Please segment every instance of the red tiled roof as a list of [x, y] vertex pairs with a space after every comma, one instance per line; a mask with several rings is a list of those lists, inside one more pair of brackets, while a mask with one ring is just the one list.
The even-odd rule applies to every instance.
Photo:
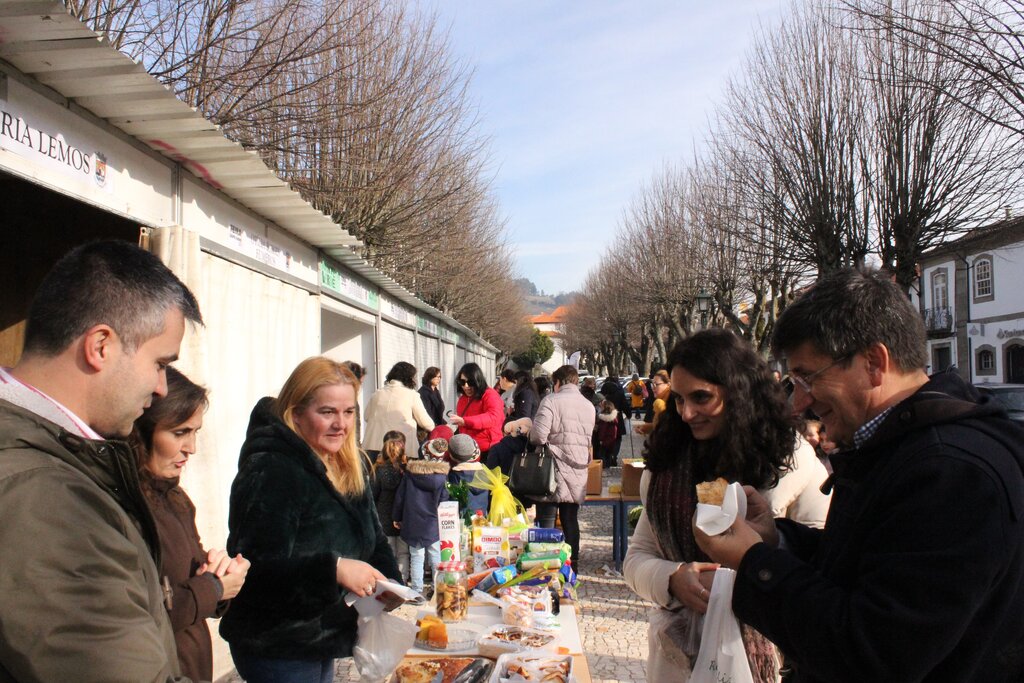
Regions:
[[535, 324], [542, 323], [562, 323], [568, 312], [568, 307], [563, 305], [558, 307], [550, 313], [544, 313], [532, 316], [529, 321]]

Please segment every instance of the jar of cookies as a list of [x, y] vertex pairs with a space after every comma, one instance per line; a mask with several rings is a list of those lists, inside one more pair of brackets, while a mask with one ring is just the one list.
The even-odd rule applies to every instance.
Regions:
[[457, 622], [465, 619], [468, 611], [469, 596], [468, 583], [468, 577], [465, 563], [460, 561], [440, 562], [435, 569], [435, 600], [437, 615], [443, 622]]

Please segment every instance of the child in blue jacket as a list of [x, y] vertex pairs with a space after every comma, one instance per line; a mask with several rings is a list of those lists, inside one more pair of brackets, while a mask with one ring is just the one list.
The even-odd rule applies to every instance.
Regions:
[[[450, 468], [444, 459], [448, 448], [439, 449], [436, 454], [425, 447], [424, 453], [429, 454], [427, 458], [408, 461], [405, 474], [396, 494], [393, 513], [393, 519], [402, 539], [409, 546], [410, 566], [410, 587], [418, 592], [424, 592], [424, 553], [428, 553], [432, 572], [440, 560], [440, 550], [437, 508], [440, 503], [449, 500], [446, 484]], [[426, 442], [429, 446], [438, 439]]]

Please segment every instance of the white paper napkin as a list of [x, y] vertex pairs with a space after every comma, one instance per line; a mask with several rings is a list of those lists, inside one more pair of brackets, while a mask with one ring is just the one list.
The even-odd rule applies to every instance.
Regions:
[[735, 482], [728, 486], [725, 492], [722, 505], [718, 506], [698, 503], [696, 507], [696, 526], [702, 531], [710, 536], [719, 535], [731, 526], [738, 517], [745, 518], [747, 505], [746, 496], [740, 484]]
[[355, 606], [361, 617], [366, 617], [378, 614], [384, 611], [386, 604], [380, 597], [383, 593], [388, 592], [395, 594], [408, 603], [417, 604], [422, 604], [425, 600], [423, 596], [410, 588], [385, 580], [377, 580], [375, 586], [375, 590], [373, 594], [361, 598], [353, 593], [348, 593], [345, 598], [346, 605]]

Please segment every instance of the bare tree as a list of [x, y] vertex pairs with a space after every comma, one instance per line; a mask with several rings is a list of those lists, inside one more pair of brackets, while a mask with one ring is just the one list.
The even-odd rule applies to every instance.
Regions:
[[333, 3], [292, 0], [74, 0], [68, 7], [173, 88], [178, 96], [224, 127], [225, 133], [256, 151], [311, 202], [334, 218], [341, 228], [362, 239], [361, 255], [418, 295], [512, 352], [527, 345], [529, 330], [512, 284], [512, 261], [490, 189], [485, 139], [476, 134], [476, 116], [467, 95], [469, 73], [452, 59], [446, 37], [433, 15], [421, 14], [394, 0], [343, 0]]
[[778, 28], [761, 32], [749, 57], [742, 78], [734, 78], [727, 87], [727, 99], [719, 114], [724, 129], [718, 132], [719, 144], [731, 146], [737, 180], [748, 185], [747, 194], [762, 194], [769, 197], [777, 228], [792, 247], [792, 258], [815, 267], [821, 274], [863, 262], [871, 249], [870, 216], [865, 194], [864, 123], [864, 90], [859, 80], [849, 77], [856, 58], [856, 46], [851, 35], [835, 31], [831, 11], [808, 3], [794, 5], [790, 16]]
[[922, 81], [919, 85], [943, 89], [953, 84], [944, 94], [959, 101], [978, 116], [1011, 132], [1019, 142], [1024, 140], [1024, 0], [920, 0], [914, 3], [893, 3], [889, 0], [850, 0], [844, 4], [879, 27], [895, 33], [898, 38], [959, 66], [954, 82], [947, 79], [940, 82]]
[[[699, 165], [693, 175], [691, 191], [695, 231], [706, 244], [707, 286], [725, 323], [751, 342], [760, 351], [766, 353], [775, 319], [792, 297], [797, 283], [808, 269], [790, 257], [793, 249], [782, 231], [776, 229], [777, 215], [761, 193], [743, 194], [751, 189], [737, 180], [730, 156], [723, 156], [712, 148], [710, 159]], [[743, 169], [743, 177], [749, 177], [755, 169]]]
[[889, 0], [891, 9], [903, 16], [910, 31], [899, 33], [871, 22], [857, 23], [865, 15], [854, 14], [852, 26], [863, 49], [859, 74], [868, 89], [868, 127], [869, 199], [878, 230], [878, 250], [882, 263], [894, 271], [897, 282], [907, 289], [916, 278], [916, 266], [922, 252], [971, 226], [989, 220], [1014, 191], [1019, 178], [1019, 153], [1009, 137], [977, 112], [984, 104], [985, 95], [962, 80], [962, 66], [931, 46], [942, 37], [932, 29], [956, 15], [952, 3], [934, 7], [914, 0]]

